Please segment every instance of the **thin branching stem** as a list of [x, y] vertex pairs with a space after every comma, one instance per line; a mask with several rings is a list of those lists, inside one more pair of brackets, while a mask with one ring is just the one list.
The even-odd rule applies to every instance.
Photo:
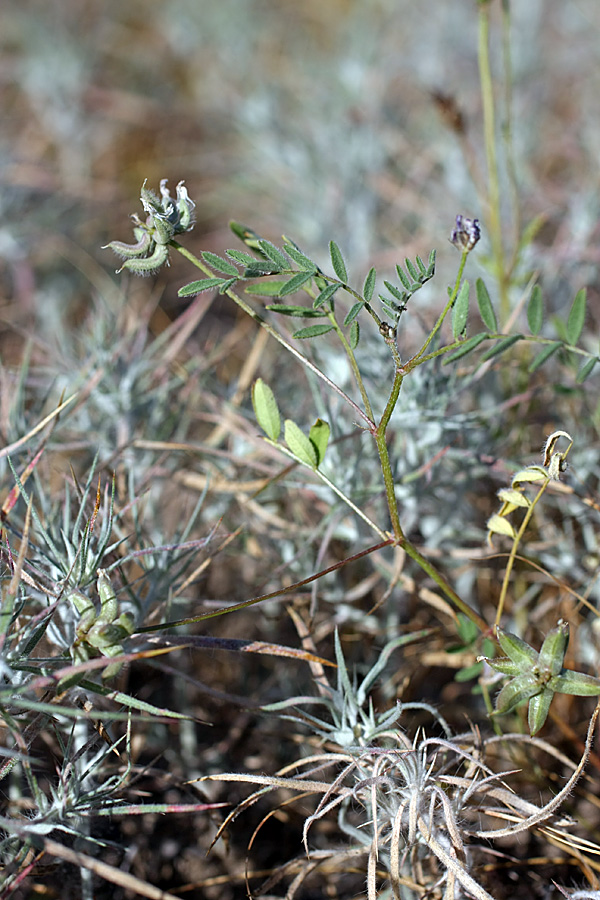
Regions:
[[[374, 423], [364, 411], [337, 385], [332, 381], [314, 364], [301, 353], [291, 344], [271, 325], [266, 321], [244, 300], [230, 288], [225, 293], [243, 311], [299, 361], [303, 365], [324, 382], [348, 404], [356, 414], [366, 423], [367, 427], [373, 427]], [[205, 274], [211, 277], [214, 273], [193, 254], [182, 245], [173, 240], [170, 245], [179, 252], [189, 261]]]
[[491, 70], [489, 47], [489, 34], [490, 2], [479, 2], [479, 28], [478, 57], [484, 125], [484, 141], [487, 164], [488, 188], [488, 209], [490, 237], [494, 267], [500, 295], [500, 310], [503, 323], [507, 320], [509, 313], [508, 281], [506, 277], [500, 205], [500, 184], [496, 149], [494, 88]]

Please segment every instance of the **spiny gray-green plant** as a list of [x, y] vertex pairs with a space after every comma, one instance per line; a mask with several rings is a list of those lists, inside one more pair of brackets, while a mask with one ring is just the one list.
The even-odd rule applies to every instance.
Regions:
[[[132, 538], [144, 538], [139, 519], [131, 532], [128, 500], [123, 506], [116, 500], [115, 477], [105, 477], [96, 462], [82, 485], [74, 476], [63, 494], [47, 491], [38, 468], [47, 445], [44, 439], [27, 466], [17, 469], [11, 461], [14, 483], [2, 506], [4, 528], [0, 547], [4, 569], [0, 584], [0, 719], [3, 731], [0, 779], [7, 787], [0, 822], [1, 889], [4, 893], [14, 890], [31, 869], [31, 853], [45, 853], [79, 866], [86, 874], [94, 870], [93, 849], [104, 846], [97, 829], [98, 817], [113, 815], [141, 815], [145, 812], [190, 812], [208, 808], [203, 804], [140, 803], [129, 791], [131, 730], [162, 722], [191, 720], [193, 716], [144, 700], [127, 687], [125, 665], [141, 659], [152, 661], [183, 647], [202, 649], [217, 646], [228, 651], [291, 655], [302, 661], [316, 656], [272, 643], [176, 633], [181, 620], [163, 620], [181, 607], [169, 601], [188, 577], [195, 555], [210, 546], [214, 528], [202, 539], [190, 535], [199, 508], [193, 509], [188, 523], [184, 519], [174, 540], [157, 545], [137, 545]], [[97, 747], [96, 729], [106, 738], [107, 728], [128, 721], [127, 741], [119, 737]], [[53, 762], [48, 775], [38, 755], [49, 744], [60, 763], [57, 771]], [[119, 885], [119, 870], [107, 865], [100, 874]], [[72, 853], [68, 844], [73, 836], [81, 841], [82, 854]], [[82, 897], [93, 896], [92, 882], [87, 879]], [[139, 882], [136, 887], [148, 896], [152, 887]]]
[[[318, 685], [322, 698], [297, 697], [272, 705], [268, 709], [292, 708], [314, 702], [326, 707], [328, 719], [294, 713], [284, 718], [301, 721], [327, 745], [325, 751], [307, 755], [273, 775], [222, 773], [205, 777], [211, 780], [262, 785], [227, 816], [214, 839], [241, 813], [270, 792], [284, 790], [320, 797], [314, 811], [306, 817], [303, 832], [306, 858], [294, 861], [295, 876], [285, 895], [293, 898], [307, 876], [326, 864], [328, 872], [346, 872], [349, 859], [366, 858], [367, 896], [371, 900], [377, 897], [415, 898], [417, 889], [443, 889], [444, 896], [453, 897], [458, 890], [483, 900], [492, 900], [492, 895], [480, 884], [472, 863], [472, 842], [510, 837], [524, 831], [551, 828], [554, 839], [565, 845], [578, 843], [570, 831], [574, 821], [558, 812], [581, 775], [590, 753], [594, 727], [600, 708], [596, 708], [589, 725], [584, 754], [561, 790], [544, 805], [534, 804], [508, 785], [512, 772], [494, 770], [485, 760], [495, 744], [516, 740], [544, 750], [563, 763], [566, 758], [545, 741], [522, 734], [484, 738], [475, 731], [456, 735], [437, 712], [424, 703], [405, 704], [374, 714], [373, 700], [366, 692], [394, 649], [390, 644], [360, 685], [350, 681], [337, 636], [336, 655], [339, 667], [337, 688], [324, 689], [323, 680]], [[335, 812], [339, 833], [346, 836], [348, 846], [344, 851], [334, 844], [328, 851], [320, 841], [315, 850], [308, 845], [311, 828], [321, 819]], [[410, 709], [430, 712], [443, 737], [427, 737], [420, 729], [411, 740], [399, 719]], [[267, 890], [291, 872], [290, 864], [278, 870], [262, 889]], [[409, 634], [396, 647], [421, 636]], [[498, 818], [507, 825], [497, 827]]]

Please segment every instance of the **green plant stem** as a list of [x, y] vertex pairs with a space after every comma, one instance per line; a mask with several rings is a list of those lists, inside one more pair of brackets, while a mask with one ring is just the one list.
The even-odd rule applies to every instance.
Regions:
[[404, 364], [403, 369], [404, 374], [408, 373], [424, 360], [424, 355], [427, 349], [441, 328], [446, 317], [452, 308], [457, 298], [468, 254], [468, 251], [463, 251], [454, 287], [446, 304], [443, 310], [420, 350], [409, 360]]
[[345, 335], [339, 325], [332, 310], [330, 311], [328, 317], [334, 328], [343, 346], [347, 356], [349, 364], [353, 373], [355, 381], [361, 395], [362, 400], [364, 404], [365, 411], [370, 420], [374, 420], [374, 415], [355, 355]]
[[[367, 548], [355, 554], [336, 563], [331, 566], [295, 583], [258, 597], [193, 617], [144, 627], [136, 629], [136, 634], [150, 633], [170, 628], [197, 623], [255, 605], [266, 600], [275, 599], [290, 593], [297, 593], [299, 588], [307, 585], [345, 566], [385, 547], [393, 545], [392, 539], [387, 539], [380, 543]], [[34, 687], [38, 686], [36, 681]]]
[[507, 282], [511, 280], [520, 255], [521, 221], [521, 211], [519, 193], [519, 188], [514, 150], [512, 124], [513, 120], [512, 109], [512, 94], [513, 78], [511, 52], [510, 25], [510, 0], [502, 0], [502, 50], [504, 74], [504, 120], [502, 128], [503, 139], [512, 210], [512, 255], [506, 267], [506, 276]]
[[[369, 428], [374, 427], [374, 423], [364, 411], [340, 388], [333, 382], [316, 366], [287, 341], [281, 334], [267, 322], [245, 301], [231, 289], [227, 289], [225, 293], [231, 299], [248, 315], [306, 367], [327, 384], [330, 388], [347, 402], [358, 416], [363, 419]], [[169, 244], [179, 252], [191, 263], [209, 277], [213, 277], [214, 273], [189, 251], [173, 239]]]
[[308, 469], [317, 476], [357, 515], [384, 540], [388, 540], [388, 535], [381, 529], [339, 488], [318, 468], [314, 468], [308, 465], [301, 459], [292, 452], [289, 448], [278, 442], [265, 438], [266, 442], [268, 443], [303, 467]]
[[[366, 423], [376, 442], [384, 481], [387, 502], [394, 540], [389, 542], [401, 547], [439, 587], [445, 596], [477, 626], [483, 634], [489, 632], [487, 623], [459, 597], [436, 568], [405, 537], [401, 526], [392, 469], [386, 442], [386, 431], [399, 396], [405, 374], [418, 365], [456, 300], [465, 266], [468, 252], [464, 251], [462, 255], [453, 291], [444, 309], [424, 344], [415, 357], [403, 365], [393, 338], [384, 338], [391, 350], [396, 366], [394, 379], [388, 400], [380, 421], [376, 426], [369, 414], [371, 408], [365, 393], [361, 389], [361, 395], [369, 412], [365, 413], [336, 385], [319, 369], [291, 345], [247, 303], [230, 288], [225, 292], [240, 308], [263, 328], [303, 364], [312, 371], [345, 400]], [[315, 470], [321, 479], [372, 528], [381, 536], [386, 536], [376, 525], [319, 471]], [[177, 242], [172, 240], [171, 245], [204, 274], [213, 277], [213, 272], [188, 250]], [[217, 615], [279, 595], [279, 591], [212, 614]], [[360, 390], [362, 379], [352, 351], [348, 344], [347, 352]], [[346, 284], [340, 282], [340, 286], [359, 300], [364, 299]], [[185, 620], [162, 627], [194, 622], [206, 617]], [[318, 575], [301, 583], [313, 581]], [[331, 322], [338, 328], [337, 322]], [[277, 445], [282, 451], [286, 449]]]
[[550, 481], [549, 477], [543, 484], [524, 515], [523, 520], [513, 543], [508, 560], [503, 581], [494, 625], [498, 627], [501, 619], [512, 572], [517, 555], [517, 551], [527, 527], [531, 519], [535, 507], [545, 491]]
[[496, 151], [495, 128], [495, 103], [489, 51], [489, 27], [490, 3], [479, 3], [479, 27], [478, 58], [484, 127], [484, 141], [487, 165], [488, 185], [487, 198], [490, 238], [496, 279], [498, 283], [500, 298], [500, 310], [503, 324], [508, 319], [510, 308], [508, 292], [508, 282], [506, 276], [501, 224], [499, 175]]
[[396, 541], [400, 542], [404, 540], [404, 534], [400, 523], [398, 507], [395, 491], [395, 486], [391, 464], [387, 447], [386, 434], [388, 424], [398, 399], [404, 376], [403, 372], [397, 368], [389, 398], [380, 421], [373, 434], [378, 450], [384, 481], [387, 502], [393, 534]]
[[453, 589], [433, 564], [423, 556], [415, 546], [408, 539], [403, 539], [399, 544], [405, 551], [410, 558], [414, 560], [425, 573], [429, 575], [445, 595], [452, 603], [456, 607], [468, 618], [472, 621], [485, 636], [489, 636], [493, 639], [487, 622], [466, 603], [460, 597]]
[[387, 426], [397, 402], [404, 377], [403, 369], [397, 369], [389, 399], [381, 419], [374, 434], [385, 484], [386, 496], [395, 542], [415, 561], [424, 572], [428, 574], [452, 603], [457, 608], [475, 624], [483, 634], [488, 634], [490, 630], [485, 620], [460, 598], [433, 564], [423, 556], [411, 542], [405, 537], [401, 526], [393, 476], [386, 440], [386, 434]]

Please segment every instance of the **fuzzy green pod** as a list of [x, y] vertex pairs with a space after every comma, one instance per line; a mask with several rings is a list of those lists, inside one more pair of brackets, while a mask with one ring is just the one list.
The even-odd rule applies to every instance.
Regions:
[[129, 244], [119, 241], [112, 241], [101, 249], [111, 249], [116, 254], [124, 259], [131, 259], [143, 257], [149, 252], [153, 243], [151, 236], [147, 230], [141, 228], [134, 229], [138, 238], [137, 243], [133, 244]]
[[531, 736], [535, 735], [542, 728], [545, 723], [554, 694], [553, 690], [542, 690], [540, 693], [530, 699], [528, 711], [528, 724]]
[[96, 620], [97, 614], [96, 608], [92, 600], [77, 588], [73, 588], [66, 593], [67, 600], [72, 603], [80, 617], [79, 621], [76, 626], [76, 634], [78, 640], [85, 640], [88, 632]]
[[561, 619], [556, 626], [547, 635], [543, 643], [539, 654], [538, 667], [540, 677], [559, 675], [562, 669], [569, 638], [569, 627], [568, 623]]
[[570, 670], [563, 669], [560, 674], [552, 678], [549, 686], [555, 691], [576, 696], [600, 696], [600, 679], [586, 674]]
[[166, 245], [171, 241], [175, 233], [175, 227], [170, 220], [170, 211], [163, 214], [156, 212], [151, 217], [152, 236], [155, 242], [160, 245]]
[[144, 276], [149, 275], [155, 272], [164, 264], [168, 262], [168, 247], [166, 244], [154, 243], [154, 249], [150, 256], [143, 258], [134, 258], [126, 260], [118, 271], [119, 272], [126, 270], [138, 275]]
[[105, 655], [116, 655], [121, 652], [120, 641], [129, 634], [122, 626], [117, 623], [103, 622], [99, 620], [90, 628], [86, 638], [89, 645], [99, 650]]
[[102, 569], [97, 569], [97, 588], [101, 603], [101, 609], [98, 618], [98, 623], [113, 623], [119, 613], [118, 601], [111, 582], [106, 570]]
[[534, 673], [530, 672], [518, 676], [505, 684], [496, 698], [496, 712], [502, 714], [510, 712], [518, 705], [522, 702], [531, 698], [540, 693], [543, 689]]
[[500, 657], [491, 659], [480, 655], [477, 659], [478, 662], [484, 661], [492, 668], [501, 674], [513, 677], [519, 674], [520, 670], [516, 663], [507, 657]]
[[529, 668], [537, 662], [538, 655], [534, 649], [524, 641], [515, 635], [509, 632], [505, 632], [498, 628], [497, 633], [498, 640], [503, 651], [513, 662], [517, 664], [519, 671]]

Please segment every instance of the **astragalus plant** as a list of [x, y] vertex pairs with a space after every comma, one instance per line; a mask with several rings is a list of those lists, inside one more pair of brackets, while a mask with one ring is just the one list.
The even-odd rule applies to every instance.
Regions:
[[[549, 632], [540, 652], [504, 628], [505, 600], [515, 559], [543, 495], [563, 475], [573, 440], [560, 428], [545, 443], [543, 465], [529, 467], [516, 475], [510, 488], [498, 492], [503, 506], [488, 522], [489, 533], [513, 539], [504, 584], [495, 606], [468, 594], [462, 596], [450, 583], [445, 573], [410, 536], [397, 484], [398, 467], [388, 435], [404, 386], [417, 371], [442, 364], [463, 366], [468, 356], [482, 367], [517, 344], [542, 345], [528, 367], [533, 374], [559, 350], [567, 360], [585, 360], [578, 376], [583, 382], [595, 365], [596, 355], [579, 345], [586, 314], [586, 291], [577, 293], [554, 341], [540, 336], [541, 296], [533, 289], [527, 311], [530, 335], [501, 329], [486, 283], [478, 278], [475, 293], [483, 330], [469, 335], [471, 288], [463, 273], [481, 237], [479, 221], [458, 214], [450, 239], [460, 255], [457, 272], [428, 331], [413, 345], [400, 325], [413, 313], [420, 290], [435, 277], [436, 252], [397, 265], [395, 280], [383, 279], [384, 293], [376, 294], [377, 271], [370, 269], [360, 290], [352, 285], [341, 249], [331, 240], [328, 266], [308, 257], [290, 237], [278, 246], [235, 222], [231, 228], [246, 248], [193, 255], [175, 236], [190, 229], [189, 199], [180, 186], [176, 202], [161, 182], [161, 199], [143, 187], [141, 199], [148, 218], [135, 224], [136, 244], [109, 244], [125, 261], [122, 268], [139, 274], [155, 272], [157, 261], [167, 262], [169, 252], [178, 252], [206, 276], [179, 289], [181, 298], [210, 292], [230, 299], [304, 368], [316, 392], [333, 396], [331, 423], [318, 414], [309, 430], [279, 410], [290, 399], [258, 376], [251, 390], [252, 407], [268, 449], [292, 461], [292, 472], [301, 472], [361, 525], [356, 538], [366, 543], [332, 567], [308, 574], [291, 585], [246, 601], [246, 606], [302, 589], [335, 571], [388, 548], [404, 555], [438, 592], [436, 601], [473, 626], [471, 653], [476, 643], [487, 655], [472, 659], [491, 713], [489, 665], [508, 681], [497, 697], [495, 716], [505, 714], [528, 701], [531, 734], [483, 737], [477, 729], [456, 733], [429, 704], [417, 702], [411, 708], [434, 718], [430, 734], [404, 723], [409, 708], [393, 703], [380, 710], [371, 691], [392, 650], [409, 639], [388, 636], [379, 659], [362, 681], [351, 678], [337, 641], [338, 684], [329, 684], [321, 669], [315, 698], [288, 696], [270, 707], [304, 723], [325, 746], [270, 775], [215, 772], [212, 780], [251, 783], [262, 786], [227, 818], [225, 824], [275, 788], [320, 795], [316, 808], [306, 817], [303, 832], [306, 857], [280, 869], [274, 876], [295, 875], [286, 895], [290, 898], [316, 866], [339, 875], [365, 858], [369, 900], [382, 896], [413, 900], [426, 892], [449, 899], [465, 894], [487, 900], [492, 896], [476, 876], [472, 856], [482, 843], [540, 830], [562, 845], [570, 844], [569, 820], [556, 814], [578, 780], [589, 756], [597, 711], [592, 718], [580, 763], [576, 765], [536, 735], [546, 721], [555, 694], [600, 696], [600, 679], [564, 666], [569, 631], [561, 619]], [[508, 747], [524, 742], [547, 753], [573, 770], [567, 781], [546, 804], [535, 804], [511, 777], [515, 766], [497, 765], [496, 750], [508, 740]], [[337, 443], [354, 430], [372, 441], [373, 459], [368, 486], [346, 477], [345, 458]], [[344, 354], [347, 372], [343, 386], [330, 377], [318, 349], [326, 338]], [[337, 815], [336, 838], [324, 847], [321, 831], [315, 848], [310, 837], [329, 813]], [[377, 390], [361, 366], [363, 352], [372, 355], [379, 340]], [[363, 329], [376, 337], [365, 352], [360, 338]], [[391, 575], [386, 598], [402, 575]], [[305, 622], [300, 629], [310, 644], [311, 634]], [[493, 656], [500, 644], [508, 659]], [[523, 520], [515, 526], [508, 520], [520, 514]], [[369, 544], [364, 536], [373, 533], [378, 542]], [[532, 500], [526, 493], [532, 486], [538, 491]], [[299, 330], [288, 324], [303, 319]]]

